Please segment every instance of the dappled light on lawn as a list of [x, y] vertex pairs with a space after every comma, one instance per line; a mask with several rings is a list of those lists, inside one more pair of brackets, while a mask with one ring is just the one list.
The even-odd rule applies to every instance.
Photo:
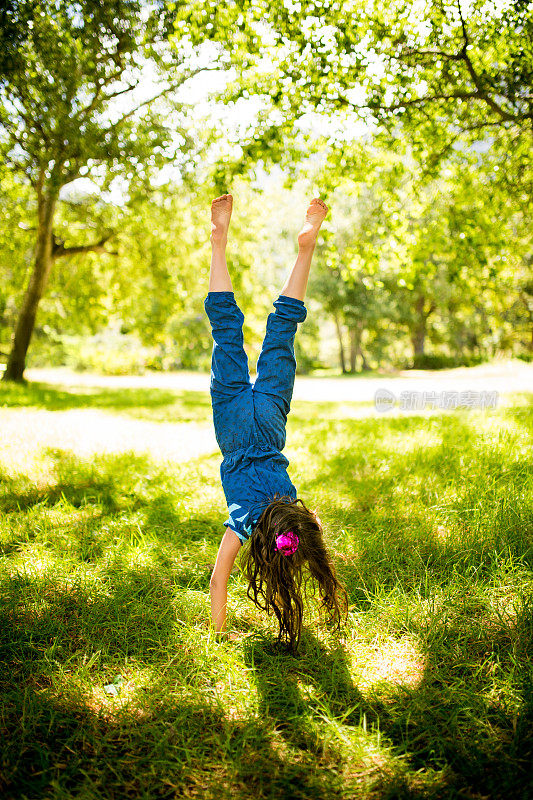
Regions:
[[[466, 785], [489, 796], [495, 787], [508, 787], [510, 795], [527, 780], [524, 768], [530, 748], [529, 654], [533, 640], [531, 521], [531, 407], [529, 395], [520, 395], [505, 407], [400, 418], [342, 416], [342, 406], [306, 403], [288, 418], [292, 475], [302, 494], [318, 509], [339, 575], [348, 587], [348, 626], [336, 635], [320, 622], [316, 600], [308, 606], [300, 651], [296, 657], [275, 643], [276, 625], [248, 600], [242, 575], [235, 569], [229, 580], [229, 624], [234, 638], [220, 639], [209, 630], [209, 580], [225, 518], [216, 451], [184, 459], [160, 459], [135, 438], [129, 451], [94, 453], [51, 444], [38, 435], [10, 443], [0, 451], [0, 580], [3, 683], [4, 771], [6, 791], [33, 796], [55, 782], [73, 792], [94, 791], [101, 797], [138, 796], [155, 781], [174, 795], [227, 793], [240, 800], [278, 796], [280, 785], [295, 796], [372, 800], [388, 795], [437, 799]], [[188, 413], [190, 399], [186, 394], [100, 389], [107, 410], [97, 412], [85, 391], [29, 387], [17, 388], [18, 409], [11, 387], [5, 390], [12, 407], [0, 409], [0, 416], [38, 414], [40, 421], [75, 412], [97, 439], [112, 418], [116, 427], [149, 424], [166, 432], [171, 413]]]
[[28, 466], [27, 442], [40, 449], [55, 447], [67, 450], [82, 458], [101, 453], [116, 453], [132, 451], [149, 453], [155, 461], [181, 461], [216, 450], [216, 441], [211, 427], [188, 422], [178, 422], [158, 423], [140, 419], [130, 419], [91, 409], [48, 412], [40, 410], [15, 411], [11, 409], [2, 411], [2, 427], [0, 433], [1, 457], [13, 465], [23, 469]]
[[423, 679], [426, 663], [417, 643], [412, 637], [405, 636], [400, 639], [378, 637], [370, 644], [366, 642], [363, 647], [353, 648], [352, 653], [352, 660], [354, 672], [359, 678], [357, 685], [362, 691], [380, 683], [405, 686], [411, 688], [417, 688]]

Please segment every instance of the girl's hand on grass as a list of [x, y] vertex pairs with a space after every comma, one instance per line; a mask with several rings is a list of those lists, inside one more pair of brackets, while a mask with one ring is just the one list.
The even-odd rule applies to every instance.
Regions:
[[222, 641], [230, 641], [234, 642], [242, 639], [249, 635], [241, 632], [233, 631], [224, 631], [222, 632], [217, 632], [215, 635], [217, 640]]

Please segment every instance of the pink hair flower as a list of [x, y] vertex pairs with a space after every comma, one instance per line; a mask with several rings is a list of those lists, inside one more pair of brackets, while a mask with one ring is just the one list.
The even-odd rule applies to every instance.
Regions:
[[295, 553], [299, 544], [299, 536], [291, 530], [276, 536], [276, 549], [280, 551], [282, 555], [289, 556]]

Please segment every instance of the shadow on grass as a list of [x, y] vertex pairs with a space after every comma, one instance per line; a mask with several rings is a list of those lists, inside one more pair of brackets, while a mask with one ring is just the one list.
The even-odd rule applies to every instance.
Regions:
[[[269, 718], [286, 741], [299, 750], [320, 755], [324, 750], [324, 742], [310, 719], [317, 710], [335, 719], [342, 718], [344, 725], [361, 725], [363, 714], [369, 708], [363, 696], [354, 685], [347, 655], [340, 644], [330, 650], [309, 630], [304, 630], [297, 655], [292, 655], [282, 643], [261, 636], [245, 641], [245, 662], [250, 669], [258, 690], [259, 702], [259, 716], [264, 719]], [[330, 755], [338, 760], [341, 756], [333, 746]]]
[[[69, 585], [43, 577], [15, 576], [1, 581], [0, 646], [3, 679], [0, 687], [3, 770], [0, 779], [2, 798], [49, 797], [52, 790], [66, 797], [133, 798], [195, 796], [210, 798], [230, 797], [293, 798], [324, 800], [345, 796], [335, 747], [326, 748], [300, 725], [300, 737], [290, 743], [299, 753], [280, 749], [277, 730], [303, 709], [285, 690], [278, 696], [274, 724], [263, 701], [258, 713], [235, 720], [207, 690], [195, 688], [195, 681], [224, 681], [225, 674], [215, 668], [223, 669], [227, 659], [223, 654], [227, 644], [208, 654], [191, 646], [191, 640], [181, 640], [175, 624], [170, 583], [160, 572], [145, 567], [113, 574], [105, 593], [95, 592], [87, 581]], [[132, 665], [150, 666], [151, 675], [123, 703], [104, 697], [101, 686], [118, 670]], [[261, 690], [266, 674], [261, 646], [255, 650], [256, 667], [251, 668]], [[307, 664], [328, 652], [314, 639], [315, 653], [307, 652]], [[80, 684], [69, 685], [67, 678], [75, 670], [86, 680]], [[298, 660], [278, 659], [279, 664], [290, 671]], [[99, 656], [84, 671], [87, 655]], [[332, 655], [325, 666], [332, 669], [336, 662]], [[275, 673], [278, 684], [284, 675]]]
[[[179, 645], [173, 611], [171, 581], [150, 568], [114, 573], [105, 593], [92, 591], [90, 586], [82, 582], [69, 586], [49, 579], [35, 580], [21, 575], [1, 583], [0, 590], [4, 600], [1, 613], [0, 635], [2, 660], [1, 715], [3, 768], [0, 780], [2, 798], [48, 797], [53, 785], [67, 798], [83, 789], [86, 797], [174, 797], [173, 787], [188, 775], [188, 748], [198, 756], [208, 754], [203, 735], [207, 726], [221, 728], [222, 715], [206, 703], [181, 702], [172, 697], [170, 684], [146, 682], [128, 707], [103, 694], [103, 684], [112, 681], [115, 672], [143, 663], [153, 669], [168, 667], [168, 648], [176, 647], [172, 677], [186, 686], [187, 676], [199, 669], [193, 651]], [[70, 672], [77, 672], [86, 680], [80, 685], [64, 682]], [[94, 654], [94, 664], [83, 667], [88, 654]]]
[[[19, 474], [12, 475], [0, 467], [0, 510], [7, 513], [23, 515], [35, 508], [52, 509], [62, 502], [74, 509], [94, 509], [99, 517], [143, 510], [147, 527], [161, 539], [168, 539], [182, 522], [188, 500], [199, 493], [197, 482], [202, 479], [204, 488], [218, 486], [217, 476], [208, 479], [196, 472], [195, 467], [208, 463], [214, 458], [210, 455], [197, 458], [189, 465], [161, 466], [152, 461], [148, 455], [138, 455], [133, 452], [100, 455], [89, 458], [80, 458], [71, 452], [59, 449], [46, 449], [43, 454], [50, 460], [53, 478], [46, 483], [38, 485], [29, 477]], [[188, 540], [198, 538], [198, 526], [191, 527], [190, 523], [196, 521], [200, 527], [216, 527], [213, 517], [209, 512], [213, 504], [205, 502], [206, 512], [188, 520], [188, 526], [184, 532]], [[223, 514], [217, 506], [218, 518]]]
[[[301, 653], [295, 658], [271, 642], [248, 645], [245, 657], [258, 689], [260, 717], [270, 722], [288, 745], [304, 753], [327, 754], [333, 763], [342, 764], [343, 754], [326, 734], [320, 735], [320, 721], [326, 718], [339, 720], [356, 734], [348, 746], [359, 755], [360, 762], [349, 765], [357, 777], [353, 789], [362, 791], [366, 779], [370, 796], [393, 798], [478, 798], [530, 800], [533, 790], [533, 779], [530, 768], [533, 757], [533, 664], [522, 672], [517, 682], [514, 708], [486, 695], [486, 683], [480, 675], [481, 665], [489, 672], [515, 659], [527, 663], [533, 648], [533, 606], [526, 601], [513, 622], [496, 629], [477, 620], [471, 625], [462, 617], [455, 625], [441, 624], [430, 637], [420, 636], [426, 666], [416, 686], [384, 685], [364, 694], [353, 684], [347, 656], [341, 645], [330, 651], [308, 631], [304, 634]], [[389, 763], [376, 745], [381, 740], [396, 763]], [[314, 699], [309, 700], [309, 686]]]
[[[111, 583], [114, 575], [128, 570], [137, 547], [155, 570], [163, 570], [173, 585], [207, 592], [215, 553], [221, 537], [221, 515], [219, 507], [206, 502], [204, 511], [191, 516], [187, 506], [188, 493], [180, 483], [180, 475], [186, 472], [190, 481], [189, 494], [197, 492], [193, 467], [179, 466], [175, 474], [153, 462], [147, 457], [128, 453], [80, 459], [67, 451], [52, 450], [47, 452], [53, 463], [56, 480], [44, 486], [35, 486], [25, 475], [13, 477], [0, 473], [0, 511], [4, 513], [4, 523], [12, 527], [13, 533], [0, 544], [0, 552], [7, 558], [18, 557], [26, 545], [33, 543], [40, 545], [53, 559], [66, 557], [72, 561], [92, 564], [107, 571]], [[196, 460], [196, 465], [208, 461], [208, 456]]]
[[[510, 618], [497, 615], [487, 602], [466, 591], [464, 595], [453, 599], [430, 623], [418, 626], [419, 647], [426, 663], [420, 683], [415, 687], [397, 687], [384, 703], [373, 705], [379, 717], [380, 729], [395, 746], [397, 752], [405, 753], [413, 770], [438, 769], [447, 771], [447, 784], [461, 797], [519, 798], [525, 800], [533, 795], [533, 778], [530, 767], [533, 757], [533, 665], [528, 655], [533, 651], [533, 607], [530, 597], [524, 596], [516, 606], [516, 614]], [[494, 677], [512, 683], [512, 692], [491, 691]]]
[[99, 713], [82, 702], [30, 690], [14, 698], [8, 712], [13, 731], [21, 734], [21, 711], [32, 720], [25, 728], [27, 744], [21, 757], [10, 759], [11, 743], [6, 749], [7, 761], [15, 767], [5, 772], [0, 783], [4, 799], [49, 797], [52, 786], [66, 797], [117, 798], [161, 798], [194, 797], [211, 799], [255, 797], [288, 800], [328, 800], [345, 796], [333, 764], [330, 770], [320, 769], [312, 755], [295, 760], [279, 753], [274, 736], [266, 723], [257, 719], [239, 721], [229, 720], [221, 707], [198, 698], [178, 698], [169, 694], [169, 686], [155, 683], [134, 702], [115, 713]]
[[[238, 798], [384, 798], [528, 798], [531, 782], [529, 767], [533, 751], [533, 688], [531, 672], [521, 675], [521, 704], [512, 710], [483, 695], [478, 667], [489, 653], [526, 659], [533, 642], [531, 608], [524, 608], [506, 632], [472, 626], [464, 663], [458, 657], [456, 642], [465, 640], [464, 623], [439, 628], [436, 636], [423, 640], [427, 662], [422, 678], [416, 687], [382, 686], [377, 694], [363, 693], [354, 685], [347, 656], [340, 644], [331, 650], [306, 631], [299, 656], [293, 657], [262, 636], [245, 642], [244, 661], [258, 694], [258, 713], [236, 720], [223, 705], [199, 691], [186, 692], [190, 674], [214, 669], [175, 637], [168, 586], [150, 571], [127, 574], [97, 603], [78, 588], [67, 592], [49, 586], [38, 592], [44, 604], [40, 613], [21, 613], [16, 603], [2, 609], [2, 727], [11, 734], [3, 740], [3, 797], [46, 797], [55, 785], [67, 796], [122, 797], [230, 796]], [[174, 643], [176, 649], [171, 670], [162, 658], [160, 677], [146, 683], [124, 704], [90, 700], [82, 693], [66, 692], [56, 675], [74, 653], [104, 651], [108, 681], [126, 657], [157, 666], [157, 652]], [[329, 719], [356, 738], [333, 737], [325, 724]], [[378, 749], [379, 740], [394, 754], [394, 764]], [[19, 584], [20, 598], [39, 587]], [[116, 631], [117, 621], [123, 633], [110, 637], [106, 630]], [[225, 681], [223, 671], [212, 680]]]
[[44, 408], [50, 411], [91, 408], [124, 413], [145, 419], [157, 421], [206, 421], [211, 419], [211, 405], [209, 392], [183, 390], [171, 391], [157, 388], [145, 389], [128, 388], [110, 389], [83, 386], [66, 389], [50, 384], [29, 382], [24, 384], [0, 383], [0, 407], [32, 408]]
[[[251, 798], [442, 798], [528, 800], [533, 790], [529, 769], [533, 755], [533, 608], [524, 588], [511, 612], [501, 613], [483, 590], [494, 579], [504, 556], [523, 569], [531, 565], [530, 510], [527, 489], [532, 472], [531, 452], [516, 453], [506, 440], [486, 442], [462, 416], [421, 420], [358, 421], [315, 423], [302, 431], [315, 473], [300, 485], [309, 493], [324, 492], [328, 515], [346, 525], [345, 558], [339, 566], [354, 606], [369, 617], [386, 596], [401, 592], [406, 611], [389, 629], [415, 636], [424, 665], [414, 685], [377, 685], [362, 692], [354, 683], [347, 652], [340, 646], [330, 650], [307, 631], [298, 658], [281, 652], [264, 638], [244, 642], [244, 665], [257, 692], [258, 710], [240, 717], [231, 712], [231, 701], [215, 701], [205, 685], [226, 682], [226, 660], [181, 637], [176, 627], [175, 588], [207, 590], [208, 556], [196, 545], [218, 541], [219, 510], [207, 506], [198, 517], [191, 517], [186, 504], [199, 488], [198, 461], [170, 476], [145, 457], [109, 456], [84, 462], [54, 450], [56, 482], [40, 490], [23, 477], [7, 478], [0, 506], [13, 521], [27, 514], [28, 526], [5, 543], [8, 559], [32, 537], [47, 548], [99, 567], [100, 588], [90, 590], [90, 573], [73, 573], [68, 585], [22, 572], [2, 582], [1, 668], [4, 788], [5, 797], [44, 797], [57, 790], [57, 797], [132, 798], [193, 796]], [[162, 672], [123, 706], [97, 705], [81, 692], [65, 694], [62, 679], [72, 660], [101, 650], [108, 680], [131, 659]], [[92, 509], [93, 515], [44, 530], [41, 516], [63, 508]], [[148, 564], [133, 567], [122, 544], [148, 548]], [[111, 538], [117, 545], [114, 558], [102, 565], [103, 550]], [[425, 611], [410, 615], [407, 605], [412, 601]], [[526, 432], [532, 416], [524, 413], [519, 416]], [[200, 690], [192, 685], [194, 673], [203, 676]], [[179, 569], [171, 551], [181, 546]], [[218, 480], [213, 460], [211, 482]], [[501, 582], [501, 593], [514, 588]]]
[[[11, 680], [35, 677], [36, 668], [41, 678], [49, 676], [75, 651], [92, 652], [111, 648], [114, 654], [123, 657], [143, 658], [149, 655], [153, 658], [158, 649], [167, 647], [173, 636], [174, 616], [172, 609], [173, 583], [169, 577], [160, 575], [150, 567], [146, 566], [103, 574], [98, 584], [80, 576], [66, 581], [60, 577], [18, 572], [4, 579], [0, 587], [2, 598], [2, 657], [8, 660], [8, 673]], [[41, 656], [52, 648], [50, 660]]]

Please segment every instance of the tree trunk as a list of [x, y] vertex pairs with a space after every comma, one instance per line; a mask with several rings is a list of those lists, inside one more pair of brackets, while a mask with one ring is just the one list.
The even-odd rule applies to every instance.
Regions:
[[359, 342], [359, 350], [358, 350], [361, 360], [361, 368], [363, 371], [367, 371], [371, 368], [370, 367], [367, 361], [364, 353], [361, 347], [360, 340]]
[[431, 305], [429, 311], [425, 312], [425, 300], [424, 296], [420, 296], [416, 302], [415, 307], [417, 314], [416, 322], [411, 330], [411, 339], [413, 350], [414, 365], [424, 354], [425, 343], [427, 330], [427, 320], [434, 309], [434, 304]]
[[25, 293], [16, 326], [11, 350], [5, 371], [2, 380], [22, 381], [26, 363], [26, 356], [34, 329], [36, 316], [39, 303], [43, 295], [50, 273], [53, 261], [52, 256], [52, 236], [53, 220], [56, 202], [55, 196], [47, 196], [41, 194], [38, 198], [38, 224], [34, 268]]
[[358, 333], [355, 326], [352, 326], [350, 330], [350, 372], [355, 374], [356, 370], [356, 365], [357, 343]]
[[346, 369], [346, 363], [344, 346], [342, 332], [342, 327], [339, 319], [339, 315], [335, 312], [334, 317], [336, 327], [339, 346], [339, 355], [342, 373], [345, 374], [347, 370]]
[[[533, 354], [533, 315], [532, 311], [533, 307], [533, 302], [530, 298], [526, 304], [526, 308], [529, 314], [529, 320], [531, 328], [531, 334], [529, 339], [528, 346], [530, 353]], [[530, 296], [531, 299], [531, 293]]]
[[350, 330], [350, 370], [352, 373], [356, 372], [357, 358], [359, 355], [361, 362], [361, 370], [368, 370], [369, 366], [361, 346], [361, 342], [363, 330], [362, 322], [357, 322]]
[[413, 351], [413, 355], [415, 359], [419, 356], [423, 356], [425, 347], [426, 329], [425, 320], [422, 320], [417, 326], [412, 333], [411, 339], [412, 343]]

